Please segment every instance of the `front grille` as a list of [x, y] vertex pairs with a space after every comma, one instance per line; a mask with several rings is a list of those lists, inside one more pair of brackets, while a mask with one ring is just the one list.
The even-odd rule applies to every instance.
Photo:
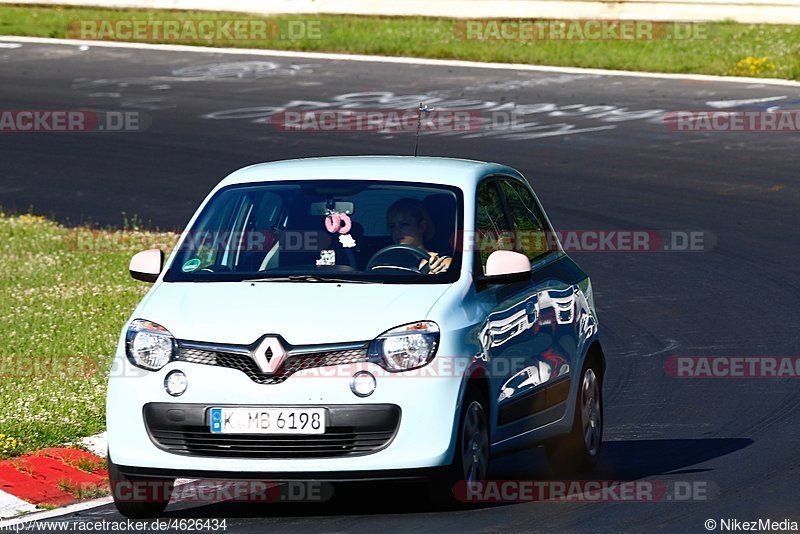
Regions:
[[[283, 382], [293, 374], [306, 369], [328, 366], [359, 363], [368, 361], [366, 344], [358, 348], [342, 350], [325, 350], [295, 354], [289, 353], [286, 358], [284, 365], [274, 374], [268, 374], [262, 373], [250, 354], [242, 352], [228, 352], [224, 350], [211, 350], [189, 347], [179, 341], [179, 346], [177, 360], [194, 363], [224, 367], [238, 370], [244, 373], [252, 380], [260, 384], [278, 384]], [[271, 357], [271, 349], [268, 349], [267, 358]]]
[[342, 405], [328, 407], [328, 424], [324, 435], [258, 435], [220, 434], [210, 433], [207, 415], [208, 406], [170, 403], [151, 403], [144, 406], [145, 423], [151, 439], [158, 447], [170, 453], [195, 456], [225, 458], [289, 459], [294, 458], [322, 458], [365, 455], [376, 452], [388, 446], [398, 429], [400, 420], [400, 408], [395, 405]]
[[233, 458], [237, 457], [258, 458], [318, 458], [369, 454], [383, 447], [391, 438], [394, 432], [344, 432], [313, 436], [276, 436], [262, 437], [212, 434], [205, 432], [188, 432], [152, 431], [154, 441], [169, 452], [202, 456]]

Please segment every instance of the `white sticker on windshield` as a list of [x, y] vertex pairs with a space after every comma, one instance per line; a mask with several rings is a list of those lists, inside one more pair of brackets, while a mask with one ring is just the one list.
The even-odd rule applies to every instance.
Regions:
[[349, 234], [339, 235], [339, 240], [344, 248], [352, 248], [356, 246], [356, 243], [353, 237]]
[[320, 250], [320, 258], [316, 260], [316, 266], [328, 266], [335, 265], [335, 250]]

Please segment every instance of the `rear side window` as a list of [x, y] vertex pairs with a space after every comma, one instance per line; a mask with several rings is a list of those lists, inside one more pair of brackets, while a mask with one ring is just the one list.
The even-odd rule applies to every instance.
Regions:
[[498, 182], [504, 196], [513, 228], [514, 242], [513, 250], [525, 254], [532, 262], [556, 248], [549, 246], [553, 237], [549, 235], [549, 230], [539, 206], [532, 194], [523, 184], [509, 180], [499, 180]]
[[505, 214], [495, 180], [487, 180], [480, 184], [477, 191], [476, 214], [476, 229], [477, 233], [475, 243], [479, 257], [482, 273], [486, 273], [486, 260], [491, 253], [497, 250], [511, 250], [513, 246], [512, 237], [512, 229]]

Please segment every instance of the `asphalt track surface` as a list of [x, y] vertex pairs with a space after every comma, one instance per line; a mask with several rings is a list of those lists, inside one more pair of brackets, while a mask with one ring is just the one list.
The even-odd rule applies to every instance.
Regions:
[[[411, 154], [412, 134], [281, 132], [269, 123], [269, 111], [297, 101], [314, 101], [333, 106], [359, 101], [361, 108], [412, 106], [418, 101], [490, 109], [505, 104], [528, 105], [524, 128], [464, 135], [427, 134], [421, 138], [420, 153], [504, 162], [528, 175], [557, 229], [596, 230], [706, 231], [706, 250], [690, 252], [575, 252], [571, 255], [592, 276], [608, 364], [605, 386], [606, 420], [604, 454], [593, 478], [698, 483], [708, 489], [707, 499], [688, 502], [518, 503], [443, 512], [421, 502], [418, 488], [386, 484], [339, 489], [327, 504], [218, 504], [169, 507], [166, 518], [228, 518], [228, 532], [389, 530], [418, 531], [636, 531], [657, 528], [703, 532], [705, 519], [800, 519], [800, 395], [798, 379], [678, 379], [666, 375], [663, 364], [670, 356], [797, 356], [800, 343], [799, 195], [800, 139], [797, 133], [672, 132], [662, 122], [664, 111], [711, 109], [764, 109], [769, 105], [796, 107], [800, 89], [789, 87], [356, 62], [78, 47], [66, 45], [25, 44], [17, 49], [0, 49], [0, 102], [3, 109], [90, 109], [146, 112], [152, 123], [144, 133], [0, 133], [0, 204], [7, 208], [28, 209], [71, 223], [121, 224], [123, 211], [163, 228], [181, 228], [209, 189], [226, 173], [253, 162], [331, 154]], [[500, 459], [493, 467], [495, 478], [551, 479], [540, 449]], [[111, 505], [61, 519], [106, 520], [120, 518]], [[769, 104], [733, 102], [774, 98]], [[243, 108], [267, 108], [258, 112], [231, 112]]]

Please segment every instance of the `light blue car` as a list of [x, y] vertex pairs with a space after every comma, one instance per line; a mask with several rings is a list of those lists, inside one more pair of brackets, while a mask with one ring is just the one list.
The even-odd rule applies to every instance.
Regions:
[[[602, 383], [605, 366], [589, 278], [564, 252], [530, 186], [520, 173], [504, 165], [446, 158], [367, 156], [304, 159], [255, 165], [238, 170], [219, 183], [201, 205], [166, 262], [161, 250], [142, 251], [131, 260], [131, 276], [154, 284], [122, 330], [108, 388], [107, 417], [110, 480], [115, 489], [140, 479], [170, 487], [175, 478], [341, 481], [378, 478], [427, 480], [433, 498], [453, 500], [456, 485], [485, 480], [491, 458], [544, 443], [552, 466], [561, 473], [592, 469], [600, 453], [603, 427]], [[162, 513], [169, 499], [169, 492], [138, 497], [114, 490], [116, 506], [127, 517], [147, 517]]]

